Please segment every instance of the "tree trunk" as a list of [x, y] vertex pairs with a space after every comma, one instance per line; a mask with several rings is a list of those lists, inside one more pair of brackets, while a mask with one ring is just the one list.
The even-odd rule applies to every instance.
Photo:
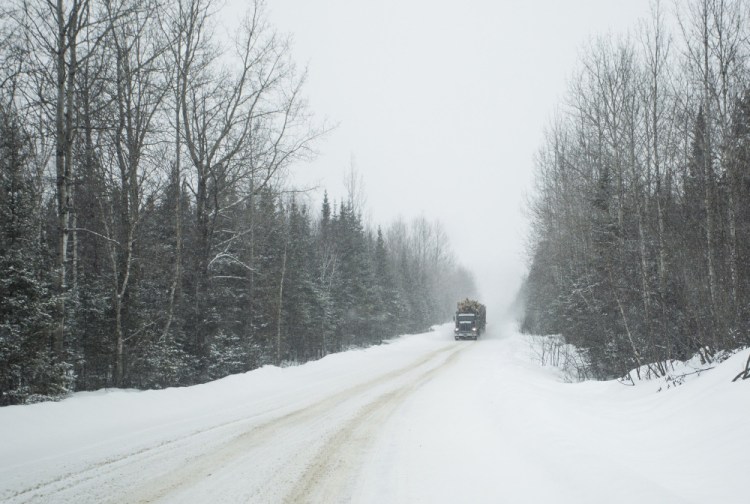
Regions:
[[58, 220], [58, 280], [59, 300], [57, 305], [58, 317], [57, 327], [53, 335], [53, 349], [58, 356], [62, 355], [64, 348], [65, 326], [65, 299], [68, 291], [67, 278], [67, 269], [70, 227], [73, 204], [73, 162], [72, 158], [74, 134], [74, 96], [76, 72], [76, 44], [78, 19], [77, 15], [78, 3], [74, 3], [67, 22], [65, 18], [64, 0], [57, 0], [55, 11], [57, 25], [56, 84], [57, 93], [55, 115], [56, 141], [56, 185]]
[[277, 322], [276, 349], [276, 359], [277, 365], [281, 365], [281, 341], [282, 325], [283, 293], [284, 280], [286, 272], [287, 250], [288, 243], [285, 242], [282, 260], [281, 276], [280, 277], [278, 301]]
[[714, 209], [713, 186], [714, 178], [712, 162], [712, 117], [710, 103], [709, 61], [708, 8], [707, 4], [704, 0], [703, 11], [703, 94], [706, 128], [704, 143], [703, 171], [705, 185], [704, 190], [704, 204], [706, 212], [705, 235], [707, 249], [707, 262], [709, 282], [710, 304], [712, 320], [716, 321], [716, 277], [714, 253]]
[[730, 177], [730, 186], [728, 190], [728, 194], [729, 198], [728, 205], [729, 243], [730, 247], [729, 254], [729, 259], [731, 282], [731, 293], [732, 313], [735, 318], [738, 316], [738, 309], [740, 305], [738, 297], [739, 297], [738, 253], [737, 248], [737, 230], [736, 207], [737, 198], [736, 193], [736, 185], [734, 181], [734, 177]]

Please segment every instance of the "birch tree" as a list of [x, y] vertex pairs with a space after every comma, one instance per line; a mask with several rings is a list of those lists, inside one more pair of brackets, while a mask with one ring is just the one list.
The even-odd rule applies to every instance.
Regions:
[[153, 192], [157, 187], [156, 151], [154, 147], [160, 139], [156, 127], [157, 116], [162, 110], [162, 103], [167, 92], [166, 77], [161, 69], [161, 58], [165, 46], [158, 29], [156, 11], [159, 6], [155, 1], [140, 2], [124, 1], [106, 2], [107, 21], [111, 26], [107, 39], [114, 61], [114, 77], [107, 100], [111, 105], [110, 155], [114, 171], [110, 173], [114, 203], [108, 227], [112, 230], [108, 245], [113, 276], [113, 300], [115, 320], [115, 384], [121, 387], [124, 373], [124, 354], [128, 328], [124, 317], [128, 312], [129, 294], [134, 277], [137, 237], [145, 200], [144, 187], [150, 187]]

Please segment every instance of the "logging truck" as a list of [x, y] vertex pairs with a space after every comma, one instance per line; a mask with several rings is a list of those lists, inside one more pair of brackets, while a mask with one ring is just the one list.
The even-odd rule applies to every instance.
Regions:
[[476, 340], [486, 328], [486, 307], [477, 301], [468, 299], [457, 302], [457, 310], [454, 319], [455, 323], [454, 336], [456, 340], [465, 339], [471, 339]]

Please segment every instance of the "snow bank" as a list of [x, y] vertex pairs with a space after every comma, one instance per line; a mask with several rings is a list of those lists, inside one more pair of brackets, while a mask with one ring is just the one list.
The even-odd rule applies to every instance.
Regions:
[[101, 461], [115, 458], [205, 430], [256, 417], [260, 420], [301, 408], [335, 392], [405, 365], [424, 353], [426, 349], [450, 344], [448, 326], [441, 326], [440, 330], [418, 335], [404, 336], [387, 341], [383, 345], [329, 355], [319, 360], [299, 366], [283, 368], [269, 366], [197, 386], [147, 391], [112, 389], [77, 393], [61, 401], [0, 408], [0, 500], [14, 487], [51, 478], [60, 473], [71, 473]]

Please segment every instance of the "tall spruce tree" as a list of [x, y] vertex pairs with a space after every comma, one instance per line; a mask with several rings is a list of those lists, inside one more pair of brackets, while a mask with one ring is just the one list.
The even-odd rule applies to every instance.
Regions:
[[58, 396], [67, 391], [71, 384], [68, 368], [57, 360], [51, 348], [51, 335], [54, 327], [55, 299], [52, 295], [52, 279], [49, 264], [45, 264], [38, 231], [37, 188], [28, 164], [32, 142], [15, 111], [0, 106], [0, 269], [3, 273], [0, 279], [0, 405], [15, 404]]

